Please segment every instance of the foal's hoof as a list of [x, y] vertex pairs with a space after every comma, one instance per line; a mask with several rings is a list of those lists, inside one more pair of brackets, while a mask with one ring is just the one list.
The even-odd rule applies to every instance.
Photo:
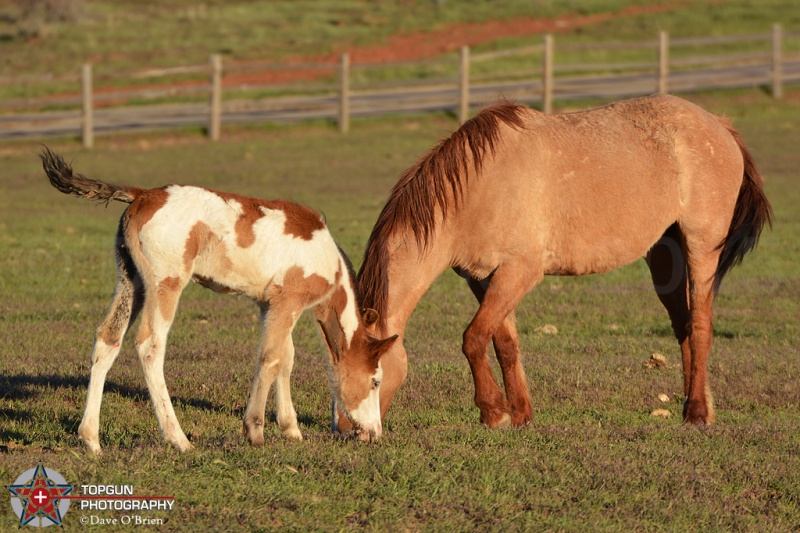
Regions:
[[102, 454], [102, 450], [98, 442], [90, 441], [84, 441], [85, 444], [89, 452], [97, 456], [101, 456]]
[[263, 434], [251, 434], [245, 433], [246, 438], [253, 447], [261, 447], [264, 445], [265, 441]]
[[243, 435], [249, 442], [252, 446], [257, 447], [263, 446], [265, 442], [264, 435], [264, 422], [262, 418], [251, 418], [245, 417], [243, 424]]
[[282, 431], [283, 436], [289, 439], [298, 441], [302, 441], [303, 437], [301, 431], [296, 427], [294, 428], [289, 428]]
[[188, 452], [194, 450], [194, 447], [185, 437], [182, 439], [174, 441], [170, 441], [173, 447], [175, 447], [179, 451], [183, 453]]

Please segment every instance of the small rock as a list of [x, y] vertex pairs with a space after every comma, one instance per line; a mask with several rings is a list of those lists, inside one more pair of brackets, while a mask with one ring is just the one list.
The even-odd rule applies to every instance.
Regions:
[[670, 397], [666, 394], [663, 393], [658, 395], [658, 399], [662, 402], [665, 403], [670, 401]]
[[666, 366], [666, 358], [661, 354], [657, 353], [653, 353], [650, 359], [644, 362], [643, 365], [647, 368], [660, 368]]
[[650, 416], [657, 417], [669, 418], [671, 415], [670, 411], [669, 411], [665, 409], [656, 409], [656, 410], [651, 411]]
[[554, 335], [558, 333], [556, 326], [550, 324], [546, 324], [535, 329], [535, 332], [540, 333], [551, 335]]

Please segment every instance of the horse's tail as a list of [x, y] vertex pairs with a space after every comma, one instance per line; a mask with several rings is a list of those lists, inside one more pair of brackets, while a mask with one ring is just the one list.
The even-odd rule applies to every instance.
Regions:
[[764, 193], [762, 180], [751, 154], [745, 145], [740, 135], [727, 120], [720, 117], [720, 121], [728, 130], [738, 145], [742, 155], [744, 164], [743, 180], [740, 189], [727, 235], [718, 248], [722, 250], [714, 279], [714, 292], [718, 291], [721, 281], [730, 268], [740, 263], [746, 254], [755, 247], [765, 224], [772, 226], [773, 214], [771, 206]]
[[113, 185], [78, 174], [74, 174], [70, 164], [66, 162], [62, 156], [53, 152], [45, 145], [40, 155], [45, 173], [54, 187], [63, 193], [97, 201], [103, 201], [107, 204], [112, 200], [128, 203], [132, 203], [143, 190], [137, 188]]

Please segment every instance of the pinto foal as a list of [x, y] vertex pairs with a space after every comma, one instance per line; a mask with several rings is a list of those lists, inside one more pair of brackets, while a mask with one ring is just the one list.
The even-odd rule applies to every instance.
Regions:
[[276, 379], [277, 423], [285, 436], [302, 440], [290, 394], [290, 378], [294, 356], [291, 333], [303, 309], [312, 308], [330, 357], [330, 383], [337, 406], [346, 410], [362, 440], [378, 439], [381, 434], [379, 388], [382, 372], [379, 357], [393, 344], [395, 337], [379, 341], [367, 335], [364, 327], [378, 319], [374, 311], [366, 310], [361, 316], [354, 289], [354, 278], [348, 259], [334, 241], [318, 213], [288, 201], [267, 201], [190, 186], [172, 185], [149, 190], [112, 185], [76, 174], [65, 160], [45, 147], [40, 157], [51, 184], [61, 192], [106, 203], [115, 200], [130, 204], [121, 217], [116, 240], [117, 284], [110, 310], [96, 332], [86, 407], [78, 434], [92, 452], [99, 452], [99, 412], [106, 375], [120, 351], [123, 336], [140, 311], [142, 316], [135, 343], [163, 438], [183, 452], [192, 448], [177, 420], [165, 383], [163, 368], [166, 342], [181, 292], [191, 279], [217, 292], [245, 294], [260, 306], [263, 332], [250, 399], [244, 415], [244, 434], [253, 445], [262, 445], [266, 404], [270, 387]]

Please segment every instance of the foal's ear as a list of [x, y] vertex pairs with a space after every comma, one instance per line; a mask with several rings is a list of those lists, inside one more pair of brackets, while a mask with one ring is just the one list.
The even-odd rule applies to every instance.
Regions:
[[343, 357], [342, 340], [344, 334], [336, 314], [333, 310], [329, 310], [326, 320], [317, 320], [319, 327], [323, 334], [326, 343], [329, 349], [333, 364], [338, 364]]
[[382, 340], [370, 339], [370, 352], [372, 356], [376, 359], [380, 358], [384, 353], [390, 349], [398, 338], [398, 333], [392, 336]]
[[362, 320], [365, 326], [371, 326], [378, 321], [379, 315], [377, 311], [371, 308], [367, 308], [362, 310]]

